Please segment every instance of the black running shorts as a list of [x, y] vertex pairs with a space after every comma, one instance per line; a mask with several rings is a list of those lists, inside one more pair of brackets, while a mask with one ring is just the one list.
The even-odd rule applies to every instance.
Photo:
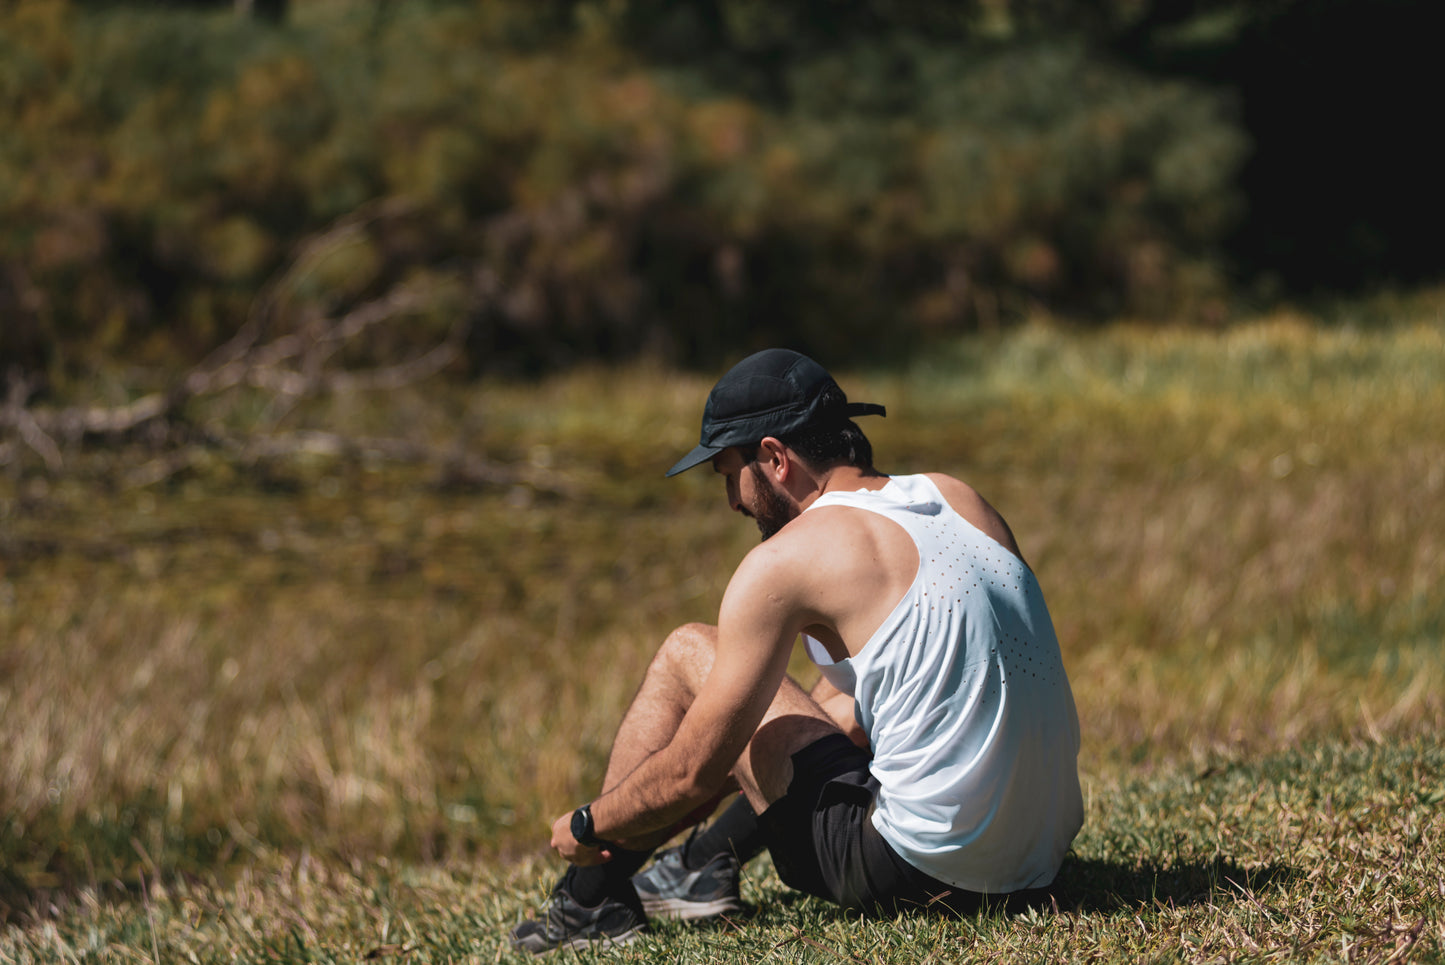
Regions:
[[887, 914], [910, 907], [932, 907], [970, 915], [984, 903], [986, 897], [942, 882], [909, 865], [878, 833], [870, 821], [879, 785], [869, 772], [870, 755], [840, 733], [823, 737], [792, 755], [793, 776], [785, 796], [774, 803], [758, 818], [781, 881], [790, 887], [854, 909]]

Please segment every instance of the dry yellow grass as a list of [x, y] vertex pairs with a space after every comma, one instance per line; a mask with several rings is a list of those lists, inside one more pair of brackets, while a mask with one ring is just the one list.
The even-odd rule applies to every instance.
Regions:
[[[578, 373], [539, 385], [435, 386], [376, 401], [344, 396], [297, 415], [298, 424], [459, 442], [494, 459], [532, 463], [566, 484], [566, 493], [458, 487], [420, 470], [299, 458], [241, 470], [218, 462], [156, 487], [117, 487], [113, 453], [76, 460], [61, 480], [27, 468], [0, 480], [0, 846], [5, 903], [23, 919], [77, 892], [193, 872], [306, 860], [329, 875], [389, 862], [515, 860], [539, 856], [547, 820], [596, 784], [614, 726], [658, 639], [678, 621], [711, 618], [731, 568], [756, 538], [750, 524], [730, 517], [706, 472], [663, 481], [660, 471], [691, 444], [709, 379], [641, 369]], [[868, 427], [885, 470], [951, 470], [973, 483], [1009, 517], [1050, 598], [1080, 708], [1092, 809], [1144, 774], [1215, 771], [1323, 741], [1380, 746], [1438, 734], [1445, 723], [1445, 664], [1439, 657], [1445, 614], [1445, 452], [1436, 423], [1445, 406], [1445, 324], [1428, 313], [1421, 323], [1368, 330], [1273, 318], [1220, 335], [1120, 328], [1088, 335], [1041, 327], [941, 350], [904, 371], [839, 373], [853, 397], [887, 403], [890, 417]]]

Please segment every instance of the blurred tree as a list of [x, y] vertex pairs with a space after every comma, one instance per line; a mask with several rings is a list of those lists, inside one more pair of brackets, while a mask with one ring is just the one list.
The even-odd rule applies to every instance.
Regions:
[[1113, 37], [1113, 48], [1128, 60], [1159, 73], [1195, 77], [1236, 92], [1242, 126], [1253, 146], [1238, 180], [1248, 208], [1229, 240], [1229, 250], [1241, 273], [1273, 279], [1296, 291], [1345, 290], [1388, 282], [1418, 283], [1440, 278], [1445, 270], [1445, 245], [1436, 239], [1435, 216], [1445, 208], [1445, 146], [1434, 133], [1435, 95], [1441, 80], [1433, 47], [1445, 20], [1435, 0], [1152, 0], [1137, 20]]
[[[1024, 0], [804, 0], [787, 6], [752, 0], [436, 0], [404, 4], [349, 0], [290, 7], [282, 28], [235, 16], [232, 5], [21, 0], [0, 8], [0, 166], [0, 306], [15, 318], [1, 344], [8, 358], [72, 378], [111, 357], [185, 361], [226, 339], [263, 307], [269, 326], [293, 330], [425, 279], [438, 295], [417, 317], [416, 344], [430, 344], [449, 312], [469, 318], [468, 368], [525, 371], [647, 352], [685, 362], [779, 339], [837, 357], [1052, 310], [1076, 316], [1225, 320], [1231, 252], [1241, 274], [1271, 270], [1292, 283], [1426, 276], [1439, 265], [1438, 247], [1412, 237], [1439, 199], [1438, 154], [1417, 99], [1430, 82], [1423, 3], [1357, 0], [1105, 0], [1097, 5]], [[311, 266], [274, 299], [276, 272], [316, 239], [359, 217], [374, 225]], [[1334, 68], [1358, 53], [1394, 86]], [[408, 352], [405, 335], [372, 335], [376, 357]], [[1389, 52], [1422, 54], [1387, 72]]]
[[1234, 240], [1242, 260], [1260, 270], [1277, 271], [1291, 287], [1306, 289], [1377, 284], [1391, 279], [1411, 283], [1440, 277], [1445, 268], [1445, 244], [1440, 241], [1438, 219], [1445, 206], [1445, 143], [1437, 134], [1442, 76], [1436, 48], [1444, 21], [1439, 3], [1415, 0], [1318, 0], [1288, 6], [1251, 26], [1240, 49], [1237, 78], [1246, 125], [1256, 149], [1240, 180], [1251, 201], [1249, 217]]

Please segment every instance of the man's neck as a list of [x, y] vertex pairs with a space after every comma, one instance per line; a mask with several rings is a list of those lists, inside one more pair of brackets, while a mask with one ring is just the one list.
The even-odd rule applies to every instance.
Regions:
[[819, 475], [816, 480], [816, 487], [806, 499], [800, 502], [800, 507], [805, 510], [818, 498], [826, 492], [844, 492], [860, 490], [880, 490], [890, 481], [888, 476], [875, 470], [846, 465], [833, 468]]

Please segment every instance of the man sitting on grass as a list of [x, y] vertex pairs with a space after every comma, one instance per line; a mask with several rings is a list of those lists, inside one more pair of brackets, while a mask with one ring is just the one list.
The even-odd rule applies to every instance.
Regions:
[[[798, 353], [774, 348], [746, 358], [717, 382], [705, 405], [700, 444], [668, 472], [670, 476], [708, 461], [725, 482], [730, 507], [757, 521], [764, 542], [745, 557], [728, 584], [716, 625], [686, 624], [664, 641], [618, 731], [600, 797], [555, 820], [550, 843], [571, 865], [554, 890], [543, 919], [522, 922], [511, 933], [516, 947], [539, 953], [582, 943], [627, 941], [654, 916], [702, 918], [738, 911], [739, 866], [766, 846], [785, 885], [869, 913], [935, 905], [966, 913], [984, 902], [1047, 887], [1082, 822], [1076, 710], [1044, 597], [1003, 518], [971, 488], [944, 474], [889, 476], [873, 469], [871, 447], [851, 417], [885, 412], [879, 405], [851, 404], [821, 365]], [[743, 793], [713, 824], [638, 873], [653, 850], [736, 786]], [[799, 637], [824, 676], [810, 695], [785, 675], [792, 647]]]

